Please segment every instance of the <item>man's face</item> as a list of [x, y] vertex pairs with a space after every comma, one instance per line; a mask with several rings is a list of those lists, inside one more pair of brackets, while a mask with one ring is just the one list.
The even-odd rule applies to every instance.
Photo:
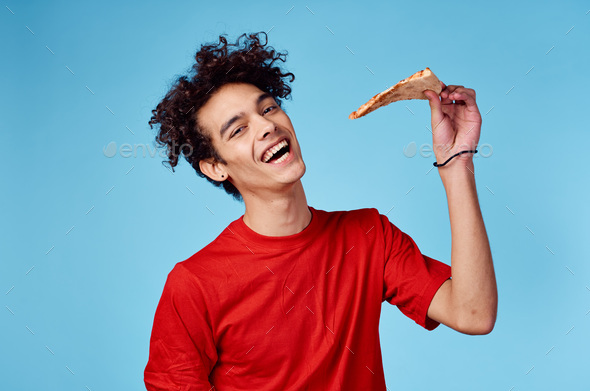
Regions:
[[201, 168], [206, 175], [217, 181], [230, 180], [238, 189], [245, 199], [250, 195], [256, 195], [264, 197], [264, 193], [281, 192], [300, 180], [305, 172], [305, 166], [292, 123], [287, 115], [270, 95], [251, 84], [240, 83], [224, 84], [197, 113], [200, 127], [208, 133], [218, 154], [226, 163], [208, 164], [202, 161]]

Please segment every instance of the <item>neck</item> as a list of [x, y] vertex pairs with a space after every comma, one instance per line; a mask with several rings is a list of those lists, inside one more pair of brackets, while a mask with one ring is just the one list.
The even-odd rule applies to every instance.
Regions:
[[301, 181], [297, 181], [289, 190], [278, 194], [274, 193], [266, 197], [262, 197], [255, 195], [251, 195], [244, 197], [244, 201], [246, 209], [243, 220], [248, 227], [259, 234], [267, 236], [286, 236], [295, 234], [300, 232], [307, 227], [311, 220], [311, 213], [308, 207], [304, 190]]

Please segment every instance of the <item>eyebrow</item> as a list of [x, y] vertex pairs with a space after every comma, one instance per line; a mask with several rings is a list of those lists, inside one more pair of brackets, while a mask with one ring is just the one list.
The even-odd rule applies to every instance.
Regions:
[[[245, 116], [245, 112], [241, 112], [231, 118], [226, 122], [222, 125], [220, 132], [221, 138], [223, 138], [224, 134], [228, 129], [230, 127], [237, 121], [244, 116]], [[258, 96], [258, 97], [256, 101], [256, 105], [258, 105], [263, 101], [268, 98], [274, 98], [268, 93], [265, 92]]]

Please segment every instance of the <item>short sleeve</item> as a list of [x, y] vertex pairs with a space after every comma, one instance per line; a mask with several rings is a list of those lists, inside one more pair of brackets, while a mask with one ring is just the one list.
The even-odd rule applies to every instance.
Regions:
[[144, 382], [148, 391], [175, 390], [208, 390], [212, 387], [208, 379], [210, 373], [217, 360], [217, 354], [213, 336], [211, 323], [201, 288], [196, 277], [179, 263], [168, 276], [159, 302], [156, 311], [150, 341], [149, 358], [144, 373]]
[[388, 220], [386, 216], [380, 215], [384, 235], [385, 247], [384, 283], [383, 288], [383, 299], [398, 307], [401, 312], [428, 330], [434, 330], [440, 323], [426, 316], [429, 306], [435, 294], [445, 280], [451, 278], [451, 266], [422, 254], [416, 244], [411, 237], [403, 232]]

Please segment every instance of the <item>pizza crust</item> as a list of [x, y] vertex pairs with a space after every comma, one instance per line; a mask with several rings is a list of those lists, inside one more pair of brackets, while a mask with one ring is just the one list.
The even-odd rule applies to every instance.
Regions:
[[386, 90], [376, 95], [354, 112], [349, 115], [349, 119], [357, 119], [381, 107], [396, 101], [414, 99], [428, 99], [422, 91], [431, 90], [438, 94], [442, 91], [441, 82], [428, 67], [403, 80]]

